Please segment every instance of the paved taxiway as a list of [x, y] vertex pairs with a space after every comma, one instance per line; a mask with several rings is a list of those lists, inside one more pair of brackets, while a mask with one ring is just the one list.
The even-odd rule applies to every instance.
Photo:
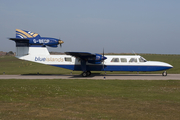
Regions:
[[159, 74], [110, 74], [103, 76], [104, 75], [95, 74], [90, 75], [92, 76], [86, 77], [81, 77], [81, 75], [0, 75], [0, 79], [103, 79], [110, 80], [114, 79], [121, 80], [180, 80], [180, 74], [168, 74], [168, 76], [163, 76]]

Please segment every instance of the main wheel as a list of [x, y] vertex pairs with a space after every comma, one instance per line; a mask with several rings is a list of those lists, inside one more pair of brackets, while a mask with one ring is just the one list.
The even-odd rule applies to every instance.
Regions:
[[87, 77], [88, 73], [87, 75], [87, 72], [83, 72], [82, 75], [83, 77]]
[[87, 71], [87, 76], [90, 76], [91, 74], [91, 72], [89, 71]]
[[165, 70], [162, 74], [162, 76], [167, 76], [167, 72]]

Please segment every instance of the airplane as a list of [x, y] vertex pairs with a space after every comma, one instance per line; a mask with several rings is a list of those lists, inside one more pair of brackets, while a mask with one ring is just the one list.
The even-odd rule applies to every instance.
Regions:
[[[82, 71], [82, 72], [81, 76], [86, 77], [91, 75], [91, 71], [135, 71], [139, 72], [144, 71], [144, 72], [153, 71], [163, 71], [162, 76], [167, 76], [167, 74], [166, 70], [173, 68], [173, 66], [169, 64], [164, 62], [154, 61], [148, 61], [144, 58], [139, 55], [104, 55], [104, 49], [103, 51], [103, 55], [95, 53], [83, 52], [65, 52], [65, 55], [50, 55], [50, 54], [46, 46], [46, 45], [52, 47], [59, 45], [57, 44], [62, 44], [62, 42], [57, 42], [57, 39], [44, 38], [40, 38], [40, 36], [35, 33], [30, 32], [16, 29], [16, 38], [8, 38], [16, 42], [16, 57], [20, 59], [34, 62], [63, 68], [68, 69], [75, 71]], [[44, 42], [40, 43], [40, 39], [49, 39], [49, 42], [47, 43]], [[33, 40], [33, 38], [37, 40], [35, 43]], [[50, 43], [51, 40], [53, 44]], [[21, 34], [18, 33], [20, 32]], [[22, 36], [25, 35], [27, 36]]]
[[24, 46], [25, 45], [30, 47], [34, 46], [35, 47], [41, 46], [39, 47], [43, 46], [56, 47], [57, 47], [59, 43], [60, 45], [60, 46], [65, 42], [59, 39], [46, 37], [41, 37], [39, 34], [31, 32], [32, 31], [28, 31], [17, 29], [16, 30], [16, 38], [11, 38], [9, 39], [15, 41], [17, 46], [22, 46], [20, 45]]

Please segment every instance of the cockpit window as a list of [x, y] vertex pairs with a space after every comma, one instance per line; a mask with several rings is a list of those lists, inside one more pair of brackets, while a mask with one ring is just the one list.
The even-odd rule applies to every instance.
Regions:
[[147, 62], [147, 60], [142, 57], [140, 57], [139, 60], [139, 62]]
[[113, 62], [119, 62], [119, 58], [114, 58], [110, 61]]
[[131, 62], [137, 62], [137, 58], [132, 58], [128, 61]]

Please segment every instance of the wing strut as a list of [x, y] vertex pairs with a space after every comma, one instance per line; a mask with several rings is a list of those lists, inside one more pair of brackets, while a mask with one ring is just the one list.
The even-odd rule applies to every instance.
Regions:
[[86, 61], [81, 59], [81, 67], [83, 72], [86, 72]]
[[86, 60], [81, 59], [81, 67], [83, 72], [82, 75], [84, 77], [88, 77], [86, 76], [90, 75], [90, 71], [87, 71], [86, 66]]

